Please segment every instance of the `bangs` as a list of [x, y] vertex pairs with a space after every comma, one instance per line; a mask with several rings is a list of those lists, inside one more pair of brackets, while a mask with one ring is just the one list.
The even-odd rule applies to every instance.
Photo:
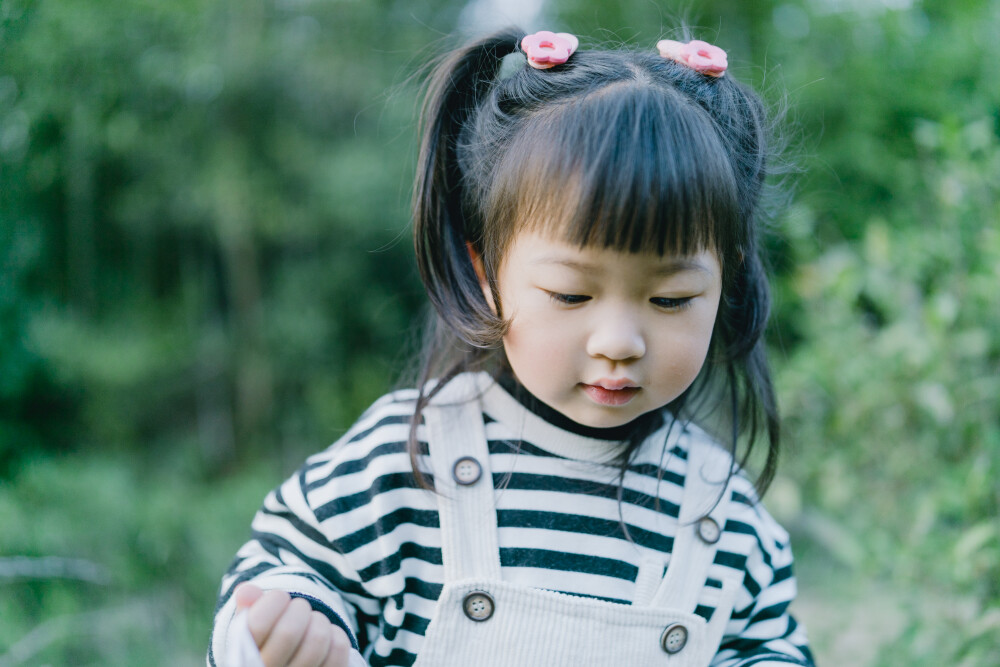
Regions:
[[507, 236], [526, 228], [558, 236], [581, 246], [595, 246], [631, 252], [647, 251], [685, 255], [713, 247], [724, 258], [741, 248], [738, 191], [730, 158], [708, 113], [669, 87], [656, 87], [633, 80], [618, 82], [532, 116], [498, 166], [486, 215], [513, 225]]

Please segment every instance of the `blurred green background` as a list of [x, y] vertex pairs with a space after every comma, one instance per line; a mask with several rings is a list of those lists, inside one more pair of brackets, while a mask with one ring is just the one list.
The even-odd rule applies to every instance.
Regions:
[[[650, 49], [675, 26], [684, 6], [650, 0], [104, 0], [0, 0], [0, 665], [202, 665], [219, 577], [248, 533], [249, 521], [266, 491], [345, 430], [368, 403], [395, 383], [412, 347], [423, 304], [410, 247], [407, 207], [415, 156], [416, 76], [429, 59], [465, 36], [506, 23], [576, 32], [586, 46], [624, 42]], [[685, 4], [699, 35], [730, 51], [731, 74], [760, 88], [775, 106], [787, 102], [796, 196], [767, 239], [778, 301], [770, 339], [785, 424], [786, 455], [767, 504], [794, 535], [801, 592], [794, 609], [808, 626], [820, 665], [997, 667], [1000, 657], [1000, 2], [980, 0], [707, 0]]]

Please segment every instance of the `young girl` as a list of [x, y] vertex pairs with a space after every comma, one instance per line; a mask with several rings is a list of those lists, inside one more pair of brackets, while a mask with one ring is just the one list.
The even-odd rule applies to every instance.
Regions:
[[[770, 301], [756, 241], [757, 211], [766, 165], [766, 117], [759, 99], [725, 73], [726, 53], [704, 42], [659, 42], [659, 52], [580, 51], [572, 34], [501, 32], [449, 54], [430, 78], [414, 203], [416, 252], [421, 275], [438, 317], [417, 389], [393, 392], [376, 402], [342, 438], [270, 494], [253, 522], [253, 537], [238, 553], [223, 581], [208, 662], [224, 666], [244, 648], [249, 660], [268, 665], [663, 665], [677, 667], [813, 664], [803, 631], [786, 610], [796, 593], [787, 535], [767, 514], [734, 456], [738, 437], [747, 447], [764, 437], [769, 445], [758, 489], [768, 485], [778, 454], [778, 422], [762, 338]], [[524, 53], [520, 67], [500, 69], [505, 56]]]

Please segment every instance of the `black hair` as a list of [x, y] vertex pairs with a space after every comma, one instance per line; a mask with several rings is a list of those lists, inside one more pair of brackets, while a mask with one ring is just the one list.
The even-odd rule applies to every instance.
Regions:
[[[420, 273], [434, 310], [418, 380], [419, 393], [410, 432], [410, 455], [419, 482], [427, 486], [418, 468], [417, 426], [428, 400], [453, 377], [468, 370], [504, 371], [502, 340], [506, 327], [496, 276], [514, 234], [527, 226], [553, 226], [574, 243], [632, 252], [687, 253], [712, 248], [722, 262], [722, 296], [706, 364], [695, 383], [668, 407], [676, 419], [696, 419], [722, 404], [728, 409], [730, 445], [735, 459], [743, 464], [763, 434], [769, 446], [756, 486], [762, 494], [774, 476], [779, 450], [779, 422], [763, 338], [770, 307], [769, 290], [758, 247], [759, 205], [767, 171], [769, 122], [760, 98], [730, 75], [713, 78], [650, 51], [594, 50], [576, 52], [566, 63], [544, 71], [525, 66], [501, 78], [502, 59], [517, 52], [523, 32], [509, 28], [447, 54], [430, 75], [421, 121], [423, 134], [413, 200], [415, 249]], [[480, 256], [495, 308], [488, 303], [470, 257], [470, 249]], [[621, 460], [621, 476], [640, 441], [634, 440]], [[740, 436], [747, 442], [742, 459], [735, 454]]]

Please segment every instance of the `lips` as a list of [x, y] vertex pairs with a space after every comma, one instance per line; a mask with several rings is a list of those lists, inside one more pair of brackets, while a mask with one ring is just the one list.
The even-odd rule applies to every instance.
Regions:
[[593, 384], [582, 384], [583, 391], [597, 404], [611, 406], [622, 406], [631, 401], [641, 389], [628, 379], [613, 380], [609, 379], [602, 379]]

